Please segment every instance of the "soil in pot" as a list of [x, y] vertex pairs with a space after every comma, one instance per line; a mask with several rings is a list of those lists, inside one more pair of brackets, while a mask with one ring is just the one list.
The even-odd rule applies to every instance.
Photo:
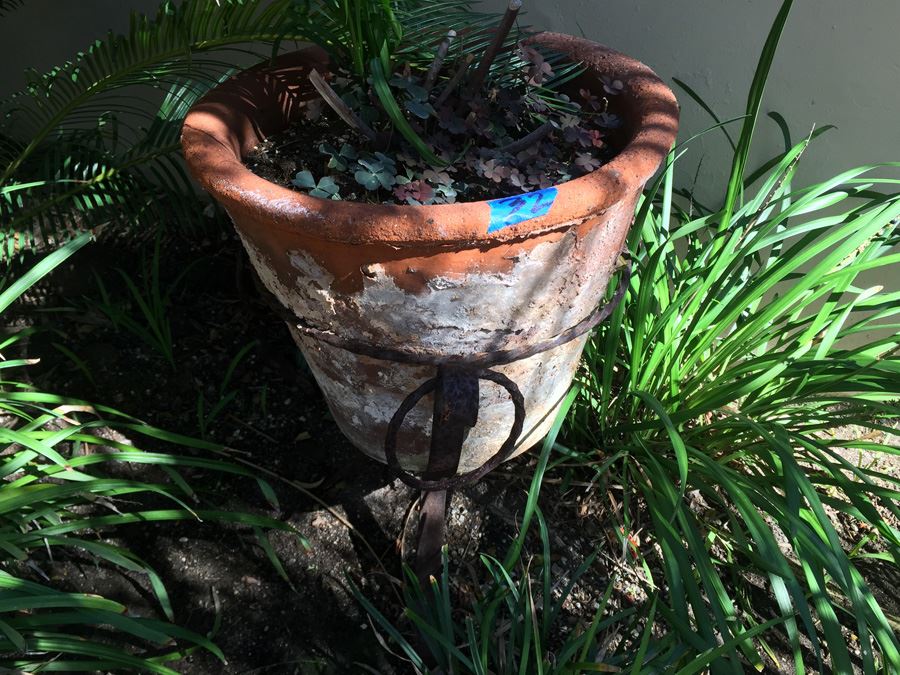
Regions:
[[[456, 59], [432, 72], [437, 60], [427, 70], [396, 59], [393, 72], [380, 89], [368, 78], [337, 68], [335, 74], [311, 72], [308, 80], [322, 96], [303, 102], [299, 122], [259, 143], [245, 159], [248, 168], [264, 179], [317, 197], [374, 203], [423, 205], [486, 200], [551, 187], [585, 175], [610, 161], [626, 139], [616, 100], [626, 85], [616, 78], [602, 78], [602, 88], [584, 89], [570, 84], [584, 69], [563, 54], [519, 38], [502, 41], [503, 24], [494, 34], [500, 45], [497, 55], [457, 52]], [[477, 75], [484, 60], [491, 60], [491, 75], [485, 84]], [[404, 117], [399, 121], [389, 112], [385, 97], [392, 99]], [[477, 57], [479, 68], [466, 66]]]
[[[390, 204], [427, 204], [487, 200], [553, 186], [583, 175], [609, 162], [615, 155], [620, 142], [617, 131], [622, 123], [618, 116], [608, 112], [584, 122], [573, 115], [563, 123], [571, 126], [555, 128], [540, 140], [513, 152], [490, 146], [468, 151], [458, 162], [442, 167], [431, 166], [408, 150], [382, 152], [368, 148], [358, 139], [332, 112], [324, 111], [258, 144], [246, 159], [246, 166], [257, 175], [279, 185], [320, 197]], [[373, 175], [383, 178], [385, 183], [370, 191], [361, 182]], [[448, 136], [442, 130], [435, 133], [440, 140]], [[462, 129], [468, 128], [459, 117]]]

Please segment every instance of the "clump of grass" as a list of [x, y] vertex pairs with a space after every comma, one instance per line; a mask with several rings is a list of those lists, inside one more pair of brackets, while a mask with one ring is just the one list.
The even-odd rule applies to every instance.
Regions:
[[[407, 567], [404, 591], [406, 625], [417, 637], [410, 639], [353, 586], [354, 595], [399, 651], [415, 673], [531, 674], [562, 675], [587, 672], [675, 672], [686, 675], [716, 668], [721, 655], [738, 644], [781, 622], [781, 618], [772, 619], [708, 648], [700, 649], [684, 640], [675, 632], [663, 633], [658, 617], [665, 614], [659, 588], [648, 588], [646, 603], [623, 607], [610, 601], [620, 579], [617, 573], [611, 575], [591, 614], [579, 618], [574, 627], [568, 625], [566, 605], [585, 574], [597, 564], [602, 550], [597, 549], [576, 568], [559, 576], [554, 570], [549, 527], [538, 504], [543, 482], [555, 449], [559, 449], [557, 438], [575, 400], [582, 392], [575, 386], [563, 401], [551, 431], [545, 439], [527, 495], [520, 530], [502, 560], [481, 554], [483, 581], [475, 588], [472, 600], [456, 601], [445, 550], [441, 578], [430, 580], [429, 588], [421, 588], [415, 574]], [[537, 539], [537, 551], [529, 552], [528, 539]]]
[[[860, 285], [864, 273], [888, 269], [898, 261], [900, 194], [892, 191], [897, 179], [872, 177], [873, 166], [854, 168], [819, 184], [796, 188], [792, 177], [812, 138], [794, 144], [781, 117], [774, 115], [785, 133], [785, 151], [750, 175], [744, 173], [768, 68], [791, 2], [785, 2], [765, 47], [751, 92], [722, 209], [706, 210], [693, 203], [680, 207], [671, 187], [679, 149], [671, 156], [666, 172], [644, 198], [629, 243], [637, 268], [627, 298], [587, 346], [583, 394], [575, 406], [568, 441], [584, 461], [613, 472], [611, 480], [632, 488], [635, 504], [621, 525], [627, 532], [646, 527], [647, 584], [669, 589], [659, 600], [660, 629], [696, 651], [723, 647], [713, 672], [742, 672], [748, 664], [761, 669], [765, 653], [774, 658], [763, 624], [774, 620], [785, 639], [796, 673], [829, 665], [834, 672], [851, 672], [855, 661], [867, 673], [900, 669], [896, 622], [880, 606], [856, 564], [865, 557], [898, 564], [898, 478], [848, 461], [838, 450], [854, 446], [872, 453], [895, 454], [900, 387], [896, 315], [900, 312], [900, 293]], [[878, 547], [843, 540], [835, 526], [836, 514], [860, 524], [866, 532], [877, 533]], [[826, 433], [851, 422], [876, 432], [884, 441], [833, 441]], [[760, 607], [749, 578], [756, 574], [766, 579], [772, 607]], [[591, 458], [588, 448], [603, 448], [605, 459]], [[858, 655], [847, 647], [858, 640]]]
[[[405, 567], [407, 582], [404, 586], [404, 617], [419, 637], [411, 641], [354, 586], [354, 595], [401, 652], [416, 673], [441, 672], [478, 673], [572, 673], [584, 668], [601, 669], [618, 668], [623, 661], [621, 654], [603, 654], [601, 663], [597, 661], [598, 638], [607, 631], [630, 623], [638, 612], [634, 608], [607, 615], [608, 603], [616, 580], [611, 581], [591, 618], [583, 622], [581, 629], [560, 637], [558, 629], [565, 605], [573, 589], [594, 562], [596, 555], [589, 556], [563, 583], [553, 578], [549, 529], [538, 504], [543, 477], [557, 436], [577, 393], [574, 388], [564, 401], [553, 427], [544, 442], [538, 466], [531, 483], [519, 533], [502, 561], [484, 553], [480, 557], [486, 582], [476, 589], [473, 602], [460, 606], [452, 598], [452, 581], [445, 547], [440, 579], [431, 578], [429, 588], [421, 588], [414, 571]], [[540, 543], [540, 555], [523, 556], [526, 539], [536, 529]]]
[[254, 340], [243, 346], [230, 361], [212, 403], [208, 403], [203, 391], [198, 392], [197, 399], [197, 417], [199, 434], [203, 439], [207, 438], [209, 430], [213, 424], [238, 395], [238, 390], [229, 388], [235, 371], [252, 350], [259, 346], [258, 340]]
[[175, 293], [183, 283], [184, 279], [199, 261], [195, 261], [183, 269], [174, 280], [164, 288], [160, 279], [161, 233], [157, 233], [152, 253], [149, 259], [145, 255], [142, 259], [140, 274], [135, 277], [120, 268], [116, 270], [122, 287], [127, 291], [124, 298], [115, 296], [98, 274], [94, 274], [100, 299], [86, 299], [87, 303], [96, 307], [110, 322], [117, 331], [126, 332], [163, 357], [172, 370], [176, 368], [175, 347], [169, 313]]

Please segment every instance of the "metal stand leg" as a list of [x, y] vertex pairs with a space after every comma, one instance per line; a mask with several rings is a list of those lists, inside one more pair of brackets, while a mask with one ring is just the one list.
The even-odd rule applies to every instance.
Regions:
[[441, 552], [445, 538], [445, 529], [446, 517], [451, 495], [447, 490], [422, 492], [422, 504], [420, 513], [415, 570], [421, 588], [426, 589], [429, 584], [429, 577], [438, 575], [441, 565]]
[[[457, 472], [462, 446], [469, 431], [477, 422], [479, 399], [479, 384], [477, 375], [462, 369], [442, 365], [438, 370], [434, 392], [434, 405], [429, 460], [425, 475], [426, 480], [437, 480], [454, 476]], [[441, 562], [441, 551], [444, 541], [445, 519], [451, 496], [447, 489], [423, 492], [424, 496], [419, 525], [418, 542], [415, 569], [421, 586], [427, 587], [429, 577], [438, 573]]]

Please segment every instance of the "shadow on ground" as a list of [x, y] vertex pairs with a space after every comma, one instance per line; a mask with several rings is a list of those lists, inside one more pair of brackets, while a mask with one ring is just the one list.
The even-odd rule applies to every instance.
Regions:
[[[253, 480], [186, 470], [181, 473], [207, 506], [256, 511], [292, 524], [306, 540], [277, 531], [268, 536], [290, 582], [279, 576], [251, 529], [217, 523], [188, 522], [126, 526], [109, 535], [151, 564], [166, 582], [178, 622], [202, 634], [211, 632], [229, 660], [224, 668], [213, 656], [197, 650], [174, 666], [182, 673], [242, 673], [353, 672], [357, 661], [383, 672], [404, 672], [403, 665], [382, 649], [364, 612], [348, 591], [351, 579], [388, 616], [398, 617], [402, 554], [409, 555], [415, 528], [414, 492], [390, 476], [386, 468], [354, 449], [338, 430], [283, 322], [257, 298], [243, 254], [234, 235], [215, 235], [198, 244], [170, 236], [163, 242], [159, 290], [172, 298], [165, 314], [171, 328], [174, 366], [167, 363], [163, 349], [110, 320], [110, 306], [146, 325], [134, 298], [129, 296], [118, 270], [126, 272], [140, 288], [152, 278], [149, 259], [134, 251], [134, 242], [102, 242], [87, 248], [30, 299], [29, 317], [36, 317], [41, 328], [28, 343], [28, 357], [41, 359], [32, 372], [35, 385], [44, 390], [110, 405], [169, 431], [198, 437], [205, 428], [208, 438], [230, 447], [276, 488], [280, 508], [274, 513]], [[503, 480], [491, 479], [455, 497], [449, 531], [453, 552], [461, 564], [476, 562], [479, 551], [502, 552], [510, 541], [525, 485], [514, 470], [530, 462], [526, 457], [513, 463]], [[102, 594], [124, 602], [140, 615], [162, 617], [145, 578], [116, 573], [91, 561], [72, 558], [46, 564], [53, 581], [63, 587]], [[178, 448], [135, 436], [129, 439], [142, 448], [179, 453]], [[124, 464], [122, 475], [153, 480], [153, 468]], [[316, 485], [305, 491], [279, 481], [279, 477]], [[105, 306], [95, 277], [100, 278], [111, 296]], [[229, 399], [214, 415], [210, 413], [223, 398]], [[234, 362], [246, 346], [246, 357]]]

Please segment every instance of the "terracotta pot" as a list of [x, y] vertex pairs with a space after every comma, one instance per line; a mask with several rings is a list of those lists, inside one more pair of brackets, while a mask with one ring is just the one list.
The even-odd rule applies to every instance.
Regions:
[[[193, 107], [184, 124], [182, 143], [190, 171], [228, 212], [264, 285], [297, 317], [290, 327], [343, 433], [362, 451], [384, 462], [384, 441], [388, 422], [406, 396], [436, 372], [433, 366], [404, 364], [359, 355], [303, 334], [298, 323], [358, 343], [400, 349], [412, 354], [459, 355], [519, 348], [552, 337], [588, 316], [603, 296], [632, 220], [638, 195], [675, 141], [679, 109], [671, 91], [646, 65], [589, 41], [547, 32], [534, 39], [588, 66], [576, 87], [586, 87], [602, 95], [601, 75], [621, 80], [625, 89], [615, 100], [624, 122], [622, 149], [613, 161], [587, 176], [515, 199], [428, 206], [393, 206], [316, 199], [273, 184], [251, 173], [240, 161], [262, 139], [297, 121], [302, 111], [299, 103], [315, 96], [306, 77], [309, 68], [328, 69], [324, 52], [312, 47], [239, 74], [217, 87]], [[519, 384], [527, 413], [516, 451], [526, 450], [545, 434], [574, 375], [586, 336], [550, 350], [494, 369]], [[506, 392], [494, 382], [481, 382], [478, 423], [463, 444], [459, 472], [472, 470], [494, 455], [509, 433], [514, 411]], [[407, 470], [424, 470], [428, 456], [432, 409], [429, 395], [406, 416], [397, 444], [400, 462]]]

